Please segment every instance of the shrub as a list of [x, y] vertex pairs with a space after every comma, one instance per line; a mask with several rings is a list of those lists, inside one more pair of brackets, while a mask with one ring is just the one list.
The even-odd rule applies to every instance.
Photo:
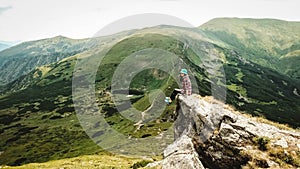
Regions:
[[152, 161], [144, 160], [142, 160], [142, 161], [134, 163], [130, 168], [136, 169], [144, 167]]
[[260, 137], [258, 138], [254, 138], [254, 142], [258, 145], [259, 150], [265, 151], [268, 150], [268, 144], [270, 141], [270, 139], [266, 137]]
[[288, 152], [283, 150], [283, 149], [278, 149], [274, 150], [270, 152], [270, 156], [275, 157], [277, 162], [282, 163], [282, 162], [288, 164], [289, 164], [293, 166], [300, 167], [299, 161], [295, 158], [289, 153]]

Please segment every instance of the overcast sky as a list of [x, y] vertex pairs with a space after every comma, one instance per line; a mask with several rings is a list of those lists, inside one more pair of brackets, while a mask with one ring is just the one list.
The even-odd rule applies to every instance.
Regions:
[[157, 13], [170, 15], [181, 19], [195, 26], [199, 26], [213, 18], [220, 17], [261, 18], [272, 18], [293, 21], [300, 21], [299, 12], [300, 0], [205, 0], [114, 0], [24, 0], [0, 0], [0, 40], [5, 41], [25, 41], [53, 37], [59, 35], [66, 36], [72, 38], [84, 38], [91, 37], [102, 28], [111, 23], [124, 17], [144, 13]]

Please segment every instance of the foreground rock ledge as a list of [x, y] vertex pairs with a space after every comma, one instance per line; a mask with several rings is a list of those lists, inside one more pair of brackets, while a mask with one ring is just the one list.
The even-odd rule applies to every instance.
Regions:
[[201, 97], [197, 95], [193, 95], [188, 97], [179, 96], [176, 110], [177, 116], [174, 127], [174, 131], [175, 141], [164, 150], [164, 159], [158, 162], [149, 164], [148, 167], [153, 167], [169, 169], [203, 169], [208, 168], [212, 169], [257, 168], [296, 168], [300, 167], [299, 161], [300, 157], [300, 133], [285, 126], [270, 122], [261, 118], [254, 118], [236, 111], [229, 106], [215, 100], [211, 97]]

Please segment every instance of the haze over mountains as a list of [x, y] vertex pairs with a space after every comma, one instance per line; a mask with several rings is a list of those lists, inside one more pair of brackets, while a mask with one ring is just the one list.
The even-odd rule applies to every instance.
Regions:
[[0, 51], [4, 50], [10, 47], [11, 47], [16, 44], [16, 42], [12, 42], [0, 41]]
[[0, 43], [0, 51], [1, 51], [10, 47], [10, 46], [6, 44]]
[[[268, 19], [217, 18], [191, 31], [202, 36], [194, 38], [199, 44], [198, 53], [191, 49], [189, 42], [181, 41], [175, 38], [176, 35], [187, 29], [169, 26], [163, 26], [123, 32], [110, 36], [91, 39], [75, 40], [60, 36], [52, 38], [23, 43], [0, 52], [0, 90], [1, 94], [0, 103], [0, 164], [19, 165], [31, 162], [39, 162], [87, 154], [92, 154], [103, 152], [88, 136], [102, 142], [106, 129], [96, 122], [97, 130], [91, 130], [95, 133], [85, 133], [80, 125], [75, 112], [72, 95], [72, 85], [73, 71], [78, 58], [90, 58], [91, 62], [98, 57], [98, 52], [120, 37], [126, 37], [116, 43], [107, 53], [99, 66], [96, 74], [95, 85], [97, 103], [105, 117], [106, 121], [116, 130], [131, 137], [142, 138], [157, 136], [159, 132], [167, 130], [173, 123], [172, 115], [175, 105], [168, 106], [156, 121], [145, 122], [144, 127], [137, 130], [135, 123], [121, 116], [113, 103], [111, 95], [112, 77], [119, 64], [128, 56], [148, 48], [155, 48], [167, 51], [178, 56], [189, 66], [197, 84], [200, 95], [212, 95], [211, 84], [222, 86], [227, 89], [226, 103], [233, 106], [242, 111], [257, 116], [261, 116], [276, 122], [284, 123], [296, 128], [300, 126], [300, 22], [291, 22]], [[155, 93], [155, 89], [161, 89], [168, 96], [174, 88], [178, 86], [176, 80], [163, 71], [155, 69], [147, 69], [138, 74], [133, 79], [130, 85], [130, 94], [134, 95], [130, 100], [133, 106], [142, 112], [151, 106], [149, 99]], [[220, 74], [211, 75], [208, 71], [215, 61], [222, 64], [226, 77], [226, 81], [220, 80]], [[162, 56], [161, 63], [169, 64], [168, 60]], [[168, 36], [162, 32], [172, 32], [174, 36]], [[206, 51], [214, 51], [213, 59], [209, 60], [212, 56]], [[130, 108], [123, 111], [131, 111]], [[150, 147], [145, 151], [151, 151]]]

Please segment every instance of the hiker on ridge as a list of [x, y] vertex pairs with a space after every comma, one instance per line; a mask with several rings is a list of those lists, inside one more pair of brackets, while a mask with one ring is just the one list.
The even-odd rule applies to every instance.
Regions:
[[176, 97], [176, 95], [180, 93], [185, 96], [190, 96], [192, 93], [192, 87], [190, 79], [188, 73], [187, 69], [181, 69], [180, 74], [180, 80], [182, 84], [182, 86], [181, 84], [182, 89], [175, 89], [171, 95], [170, 97], [166, 97], [165, 102], [167, 102], [169, 105]]
[[192, 93], [192, 87], [191, 82], [189, 77], [188, 72], [186, 69], [182, 69], [180, 73], [180, 80], [182, 83], [182, 85], [181, 94], [185, 96], [190, 96]]

